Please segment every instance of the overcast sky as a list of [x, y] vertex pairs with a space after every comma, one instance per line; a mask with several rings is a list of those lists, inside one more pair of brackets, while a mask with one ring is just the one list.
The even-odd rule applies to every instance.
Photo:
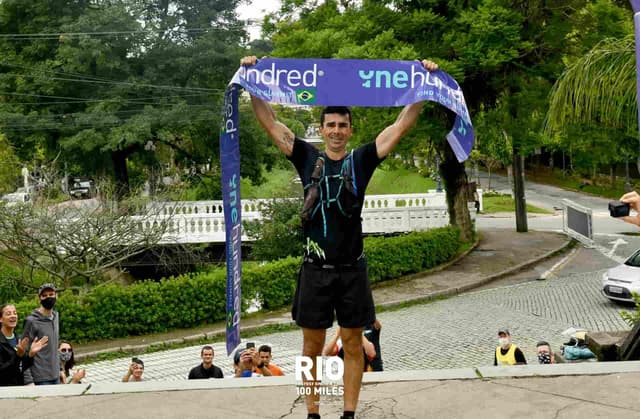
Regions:
[[[237, 10], [240, 18], [245, 20], [248, 19], [261, 20], [265, 14], [272, 12], [278, 9], [280, 5], [280, 0], [255, 0], [245, 4], [240, 5]], [[248, 27], [248, 29], [251, 39], [259, 38], [261, 30], [259, 26]]]

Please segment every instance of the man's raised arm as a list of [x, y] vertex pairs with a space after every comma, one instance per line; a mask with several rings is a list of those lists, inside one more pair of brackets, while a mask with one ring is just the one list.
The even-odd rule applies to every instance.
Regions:
[[[291, 156], [293, 152], [293, 148], [295, 136], [289, 128], [278, 120], [275, 113], [270, 105], [264, 101], [252, 95], [251, 100], [255, 116], [271, 138], [275, 145], [287, 156]], [[257, 60], [256, 56], [246, 56], [241, 59], [241, 65], [248, 66], [256, 65]]]
[[[378, 136], [375, 141], [376, 142], [377, 154], [379, 158], [383, 158], [392, 152], [401, 139], [415, 124], [423, 106], [423, 102], [418, 102], [404, 107], [393, 124], [384, 129]], [[422, 65], [429, 71], [434, 71], [438, 69], [438, 65], [432, 61], [426, 60], [422, 60]]]

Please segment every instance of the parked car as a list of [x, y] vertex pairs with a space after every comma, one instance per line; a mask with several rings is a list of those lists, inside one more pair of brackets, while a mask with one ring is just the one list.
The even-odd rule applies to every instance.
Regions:
[[72, 178], [70, 182], [69, 193], [72, 197], [82, 199], [87, 199], [92, 198], [95, 194], [95, 183], [92, 179], [84, 178]]
[[622, 264], [608, 270], [602, 275], [602, 290], [605, 296], [611, 300], [627, 302], [633, 302], [632, 292], [640, 294], [640, 249], [633, 254]]
[[1, 197], [1, 199], [8, 202], [9, 204], [14, 205], [18, 203], [30, 203], [31, 201], [31, 196], [29, 193], [23, 192], [16, 192], [12, 193], [6, 194]]

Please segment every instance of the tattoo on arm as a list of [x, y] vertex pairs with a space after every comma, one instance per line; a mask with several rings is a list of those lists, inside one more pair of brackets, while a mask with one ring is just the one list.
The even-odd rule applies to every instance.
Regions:
[[284, 132], [286, 133], [283, 133], [281, 138], [279, 142], [283, 146], [288, 149], [292, 149], [293, 147], [294, 141], [294, 137], [289, 133]]

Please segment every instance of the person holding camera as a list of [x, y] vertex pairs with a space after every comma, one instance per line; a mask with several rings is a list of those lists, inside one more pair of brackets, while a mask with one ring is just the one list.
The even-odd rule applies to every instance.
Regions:
[[[609, 208], [612, 217], [620, 217], [623, 221], [640, 226], [640, 195], [635, 191], [624, 194], [620, 199], [620, 202], [612, 202], [609, 204]], [[636, 215], [630, 215], [629, 212], [630, 208], [636, 211]]]
[[243, 350], [238, 350], [234, 355], [234, 363], [235, 377], [245, 377], [268, 376], [272, 376], [272, 374], [268, 367], [261, 361], [258, 351], [256, 349], [254, 344], [250, 342], [247, 344], [247, 348]]
[[130, 365], [126, 374], [122, 377], [122, 382], [138, 382], [143, 381], [144, 364], [143, 361], [136, 357], [133, 357]]

